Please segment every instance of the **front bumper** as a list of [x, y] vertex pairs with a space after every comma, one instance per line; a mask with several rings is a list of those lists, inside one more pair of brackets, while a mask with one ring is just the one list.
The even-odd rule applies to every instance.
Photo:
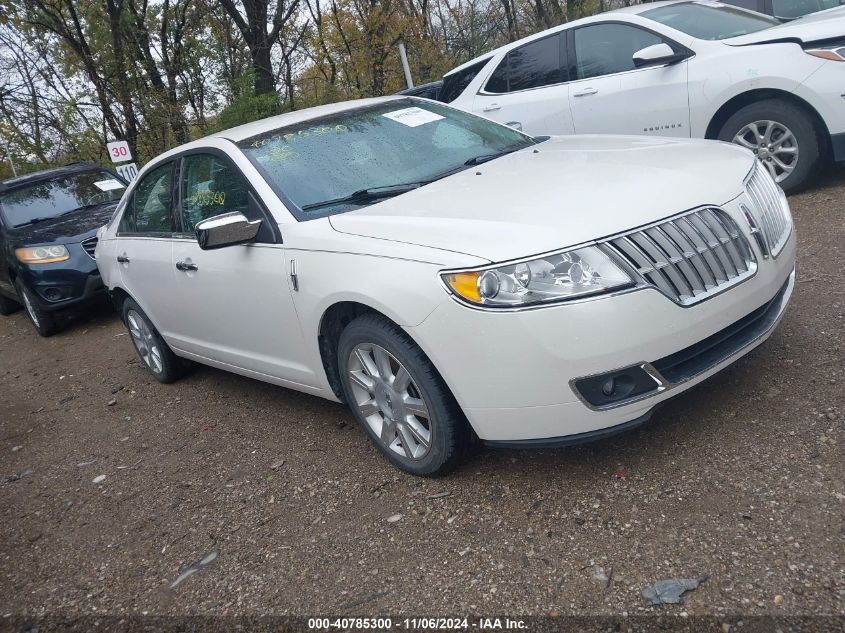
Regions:
[[105, 297], [105, 290], [95, 260], [87, 254], [80, 244], [66, 244], [71, 259], [51, 264], [21, 265], [18, 271], [18, 276], [28, 288], [34, 292], [36, 302], [41, 309], [48, 311], [61, 310], [94, 300], [101, 296]]
[[[682, 307], [651, 288], [540, 309], [506, 313], [473, 310], [448, 299], [418, 326], [406, 328], [443, 376], [480, 439], [494, 445], [546, 445], [594, 438], [644, 420], [657, 404], [696, 385], [738, 359], [768, 338], [787, 306], [794, 284], [795, 231], [776, 259], [766, 259], [757, 251], [757, 274], [738, 285], [691, 307]], [[687, 374], [673, 374], [678, 383], [664, 378], [664, 387], [638, 400], [607, 408], [593, 408], [580, 399], [572, 383], [581, 378], [644, 363], [653, 365], [726, 330], [781, 294], [764, 329], [701, 366], [681, 368]]]

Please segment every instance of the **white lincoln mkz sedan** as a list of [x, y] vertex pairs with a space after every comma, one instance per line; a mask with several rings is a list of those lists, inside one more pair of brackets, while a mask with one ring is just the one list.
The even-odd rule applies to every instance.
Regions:
[[706, 379], [766, 339], [782, 316], [793, 288], [795, 238], [786, 198], [749, 150], [719, 142], [611, 136], [534, 138], [500, 124], [429, 101], [396, 96], [334, 105], [277, 116], [183, 145], [151, 161], [127, 191], [110, 223], [101, 229], [96, 254], [103, 280], [118, 306], [140, 358], [159, 381], [173, 382], [188, 359], [347, 404], [386, 458], [411, 474], [439, 474], [458, 463], [475, 436], [491, 446], [549, 446], [599, 437], [640, 424], [660, 402]]

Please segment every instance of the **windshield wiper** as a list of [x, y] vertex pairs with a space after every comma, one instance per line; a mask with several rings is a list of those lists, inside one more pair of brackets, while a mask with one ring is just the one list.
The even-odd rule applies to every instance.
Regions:
[[469, 166], [475, 166], [495, 159], [523, 148], [524, 146], [518, 146], [520, 147], [507, 148], [498, 152], [476, 156], [471, 158], [464, 162], [464, 165]]
[[431, 181], [419, 181], [417, 182], [396, 184], [367, 188], [358, 190], [348, 195], [336, 198], [313, 203], [302, 206], [302, 210], [309, 210], [346, 203], [363, 204], [399, 195], [418, 188]]

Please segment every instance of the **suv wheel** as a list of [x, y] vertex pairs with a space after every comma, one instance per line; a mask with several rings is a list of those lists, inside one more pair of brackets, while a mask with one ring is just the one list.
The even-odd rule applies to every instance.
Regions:
[[777, 99], [771, 99], [753, 103], [741, 109], [728, 119], [720, 131], [718, 138], [724, 141], [730, 141], [752, 150], [760, 161], [768, 170], [777, 183], [788, 193], [794, 193], [806, 186], [820, 156], [819, 140], [811, 118], [805, 110], [789, 102]]
[[55, 315], [40, 308], [35, 297], [33, 292], [25, 286], [21, 280], [17, 278], [15, 285], [22, 304], [26, 313], [38, 334], [44, 337], [48, 337], [58, 332], [60, 327]]
[[179, 360], [166, 343], [141, 308], [133, 299], [127, 298], [124, 302], [122, 308], [122, 315], [137, 353], [144, 365], [159, 382], [170, 383], [178, 379], [182, 373], [182, 366]]
[[440, 475], [454, 468], [463, 458], [469, 445], [471, 436], [468, 425], [461, 410], [439, 374], [425, 355], [398, 326], [380, 316], [364, 315], [351, 322], [341, 333], [338, 351], [339, 370], [345, 398], [358, 422], [387, 459], [406, 472], [417, 475]]
[[4, 316], [12, 314], [20, 309], [21, 307], [20, 303], [12, 299], [7, 297], [0, 293], [0, 315], [4, 315]]

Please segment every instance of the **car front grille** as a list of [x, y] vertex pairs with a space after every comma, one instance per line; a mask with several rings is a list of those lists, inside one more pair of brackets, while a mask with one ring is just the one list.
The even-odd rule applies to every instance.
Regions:
[[86, 253], [93, 259], [95, 259], [95, 249], [97, 245], [98, 241], [98, 237], [94, 237], [83, 241], [81, 244]]
[[746, 192], [753, 207], [751, 213], [756, 226], [752, 226], [752, 230], [762, 232], [766, 243], [761, 245], [765, 253], [776, 257], [782, 249], [789, 237], [791, 225], [791, 219], [785, 205], [781, 204], [781, 195], [778, 187], [763, 166], [755, 162], [755, 166], [745, 183]]
[[756, 270], [756, 262], [747, 240], [731, 217], [719, 208], [701, 208], [607, 240], [606, 244], [633, 267], [641, 276], [675, 302], [684, 306], [697, 303], [753, 275]]

